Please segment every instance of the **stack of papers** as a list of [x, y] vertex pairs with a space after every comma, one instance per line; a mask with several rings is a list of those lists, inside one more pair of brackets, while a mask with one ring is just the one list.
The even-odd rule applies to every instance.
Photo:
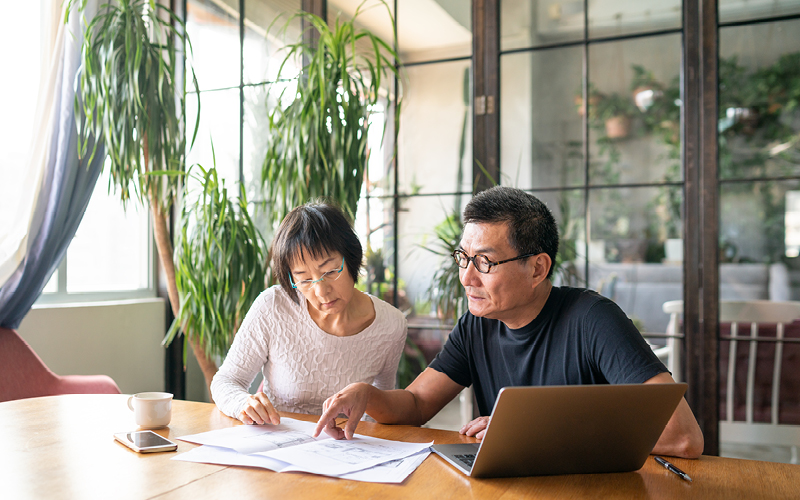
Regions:
[[312, 437], [316, 423], [282, 417], [280, 425], [245, 425], [181, 437], [177, 439], [204, 445], [172, 458], [174, 460], [229, 465], [260, 467], [279, 472], [304, 472], [368, 482], [400, 483], [423, 462], [430, 452], [431, 443], [409, 443], [387, 440], [356, 434], [352, 440], [335, 440], [327, 436]]

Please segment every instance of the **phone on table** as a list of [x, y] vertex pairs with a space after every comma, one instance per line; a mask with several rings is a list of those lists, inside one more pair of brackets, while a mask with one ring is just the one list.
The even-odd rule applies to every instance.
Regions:
[[115, 439], [130, 448], [137, 452], [144, 453], [169, 451], [173, 451], [177, 449], [177, 444], [169, 440], [150, 430], [143, 431], [135, 431], [119, 433], [114, 434]]

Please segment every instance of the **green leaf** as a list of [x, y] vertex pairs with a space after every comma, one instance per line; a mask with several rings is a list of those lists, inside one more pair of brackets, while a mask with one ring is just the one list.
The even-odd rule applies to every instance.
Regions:
[[[369, 153], [367, 146], [370, 108], [378, 99], [382, 78], [386, 73], [398, 74], [394, 64], [397, 54], [385, 43], [367, 31], [358, 29], [355, 23], [363, 2], [352, 19], [343, 21], [338, 17], [330, 28], [326, 21], [310, 13], [301, 13], [291, 16], [283, 28], [284, 33], [292, 19], [302, 18], [319, 36], [316, 48], [299, 42], [286, 46], [287, 54], [280, 66], [279, 74], [295, 60], [302, 59], [307, 62], [297, 83], [297, 91], [292, 97], [282, 92], [278, 97], [279, 105], [269, 112], [269, 131], [267, 137], [267, 148], [261, 171], [262, 190], [271, 208], [269, 217], [276, 226], [290, 209], [316, 198], [325, 198], [339, 204], [350, 217], [355, 217]], [[365, 52], [360, 54], [355, 43], [363, 37], [370, 41]], [[382, 1], [391, 20], [391, 12], [386, 2]]]

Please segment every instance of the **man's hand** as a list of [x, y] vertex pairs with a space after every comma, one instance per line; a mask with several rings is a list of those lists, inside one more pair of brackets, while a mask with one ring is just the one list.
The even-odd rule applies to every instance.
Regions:
[[479, 417], [463, 426], [460, 430], [460, 434], [462, 434], [482, 440], [485, 434], [490, 421], [490, 417]]
[[238, 414], [238, 419], [246, 424], [262, 424], [270, 423], [276, 425], [280, 424], [280, 416], [271, 403], [266, 395], [262, 392], [258, 392], [257, 394], [251, 395], [247, 398], [247, 406]]
[[[323, 412], [316, 426], [313, 436], [317, 437], [322, 430], [335, 439], [352, 439], [357, 426], [366, 409], [369, 398], [370, 391], [374, 387], [364, 383], [355, 383], [349, 385], [326, 400], [323, 405]], [[337, 426], [335, 419], [341, 414], [347, 415], [348, 420], [343, 430]]]

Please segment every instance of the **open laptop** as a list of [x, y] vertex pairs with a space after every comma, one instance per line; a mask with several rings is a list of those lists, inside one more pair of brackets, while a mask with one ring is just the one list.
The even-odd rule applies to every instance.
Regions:
[[668, 384], [588, 385], [528, 387], [508, 387], [501, 390], [496, 401], [489, 426], [481, 443], [434, 445], [432, 450], [470, 477], [503, 477], [587, 473], [626, 472], [640, 470], [688, 387], [685, 383]]

